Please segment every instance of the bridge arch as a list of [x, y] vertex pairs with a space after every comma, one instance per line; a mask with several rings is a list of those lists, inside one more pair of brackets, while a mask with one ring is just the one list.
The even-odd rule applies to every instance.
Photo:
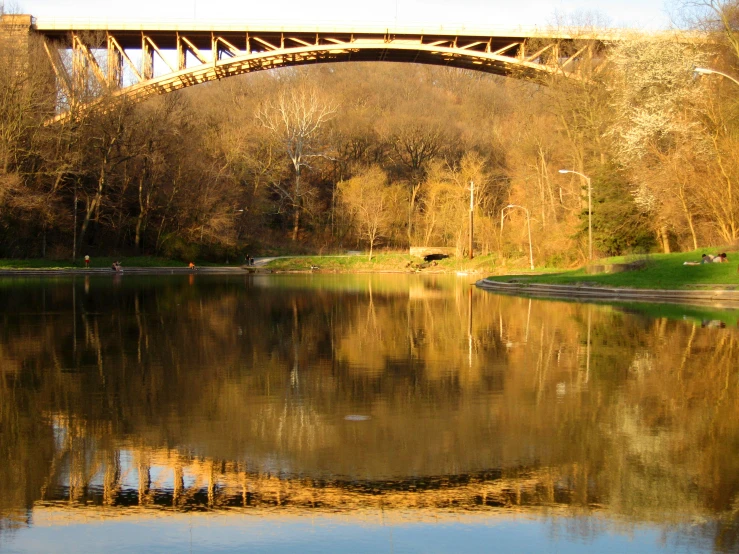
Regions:
[[[569, 34], [536, 30], [413, 28], [380, 29], [362, 26], [340, 27], [247, 27], [231, 25], [186, 27], [164, 24], [86, 23], [36, 21], [30, 16], [15, 16], [15, 23], [27, 24], [29, 32], [42, 35], [62, 93], [73, 103], [85, 86], [85, 79], [90, 77], [115, 97], [124, 97], [136, 101], [206, 82], [266, 69], [321, 63], [356, 61], [383, 61], [428, 64], [466, 69], [525, 79], [540, 80], [554, 74], [578, 79], [578, 60], [591, 55], [610, 37], [591, 35], [575, 37]], [[124, 85], [124, 75], [130, 76], [133, 83]], [[61, 53], [65, 51], [72, 53], [65, 62]], [[61, 112], [54, 120], [64, 119], [67, 115]], [[138, 55], [141, 59], [140, 65], [132, 62]], [[79, 107], [92, 105], [93, 101]]]
[[463, 50], [456, 48], [394, 42], [388, 43], [369, 41], [342, 45], [313, 45], [247, 53], [190, 68], [185, 68], [140, 82], [114, 91], [113, 96], [125, 96], [133, 100], [142, 100], [150, 96], [163, 94], [198, 84], [262, 70], [319, 63], [373, 61], [416, 63], [460, 68], [507, 76], [514, 75], [521, 78], [536, 79], [550, 74], [559, 73], [571, 77], [576, 75], [562, 70], [559, 66], [542, 64], [524, 59], [514, 59], [500, 54]]

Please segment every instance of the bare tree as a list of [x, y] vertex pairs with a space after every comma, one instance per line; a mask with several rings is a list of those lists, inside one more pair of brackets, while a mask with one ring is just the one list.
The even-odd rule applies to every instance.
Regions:
[[291, 190], [278, 183], [274, 185], [283, 197], [291, 203], [293, 210], [293, 220], [292, 241], [297, 240], [300, 227], [300, 218], [305, 192], [301, 185], [301, 175], [303, 168], [307, 166], [311, 158], [321, 155], [321, 134], [327, 122], [332, 119], [337, 109], [336, 104], [322, 98], [316, 89], [301, 83], [298, 87], [282, 90], [275, 99], [268, 100], [259, 106], [256, 115], [258, 121], [280, 141], [291, 163], [294, 173], [294, 182]]
[[675, 3], [679, 11], [677, 18], [681, 23], [718, 35], [717, 43], [725, 45], [734, 58], [734, 64], [739, 60], [739, 0], [677, 0]]
[[404, 194], [402, 186], [388, 184], [387, 176], [381, 168], [374, 166], [366, 172], [349, 180], [340, 182], [338, 186], [340, 200], [352, 217], [357, 230], [358, 235], [369, 243], [369, 259], [372, 260], [373, 250], [378, 243], [380, 238], [386, 235], [395, 220], [404, 216], [398, 210], [402, 205]]

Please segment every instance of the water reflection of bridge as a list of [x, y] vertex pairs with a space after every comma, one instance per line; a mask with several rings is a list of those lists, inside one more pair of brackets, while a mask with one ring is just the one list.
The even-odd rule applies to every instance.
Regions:
[[136, 507], [158, 510], [190, 511], [241, 508], [294, 511], [314, 510], [334, 512], [380, 510], [471, 512], [493, 508], [522, 509], [526, 507], [568, 505], [572, 503], [571, 486], [559, 471], [546, 469], [495, 470], [473, 474], [359, 480], [292, 476], [286, 477], [272, 473], [250, 469], [247, 463], [191, 458], [170, 450], [129, 449], [95, 453], [91, 456], [74, 455], [55, 464], [38, 505], [43, 506], [63, 505], [80, 508], [106, 507], [124, 509]]

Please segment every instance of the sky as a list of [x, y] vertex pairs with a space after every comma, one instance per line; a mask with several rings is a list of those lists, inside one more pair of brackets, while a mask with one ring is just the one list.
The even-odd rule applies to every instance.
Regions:
[[594, 13], [610, 27], [630, 27], [644, 30], [666, 28], [670, 21], [664, 0], [517, 0], [373, 0], [369, 1], [347, 0], [273, 0], [268, 2], [225, 0], [128, 0], [115, 2], [108, 0], [4, 0], [6, 10], [18, 13], [29, 13], [40, 19], [143, 20], [157, 19], [175, 22], [195, 19], [206, 21], [235, 23], [253, 21], [265, 22], [352, 23], [392, 25], [463, 25], [470, 27], [546, 26], [555, 24], [558, 17], [576, 21], [583, 14]]

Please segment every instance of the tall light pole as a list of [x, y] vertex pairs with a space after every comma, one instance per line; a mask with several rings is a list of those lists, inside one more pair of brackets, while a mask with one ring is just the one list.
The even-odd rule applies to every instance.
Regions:
[[714, 74], [722, 76], [732, 81], [739, 86], [739, 80], [723, 72], [714, 69], [698, 67], [694, 67], [693, 70], [694, 74], [699, 75], [709, 75]]
[[510, 204], [501, 209], [501, 238], [502, 236], [504, 221], [504, 214], [507, 209], [519, 208], [524, 210], [526, 214], [527, 227], [528, 233], [529, 250], [530, 270], [534, 270], [533, 252], [531, 236], [530, 219], [529, 210], [523, 206]]
[[560, 169], [559, 173], [563, 174], [572, 173], [584, 178], [587, 184], [588, 194], [588, 231], [589, 253], [589, 261], [593, 261], [593, 251], [592, 228], [592, 192], [591, 179], [582, 173], [572, 170]]
[[470, 180], [470, 198], [469, 221], [469, 259], [473, 259], [473, 224], [474, 202], [474, 182]]

